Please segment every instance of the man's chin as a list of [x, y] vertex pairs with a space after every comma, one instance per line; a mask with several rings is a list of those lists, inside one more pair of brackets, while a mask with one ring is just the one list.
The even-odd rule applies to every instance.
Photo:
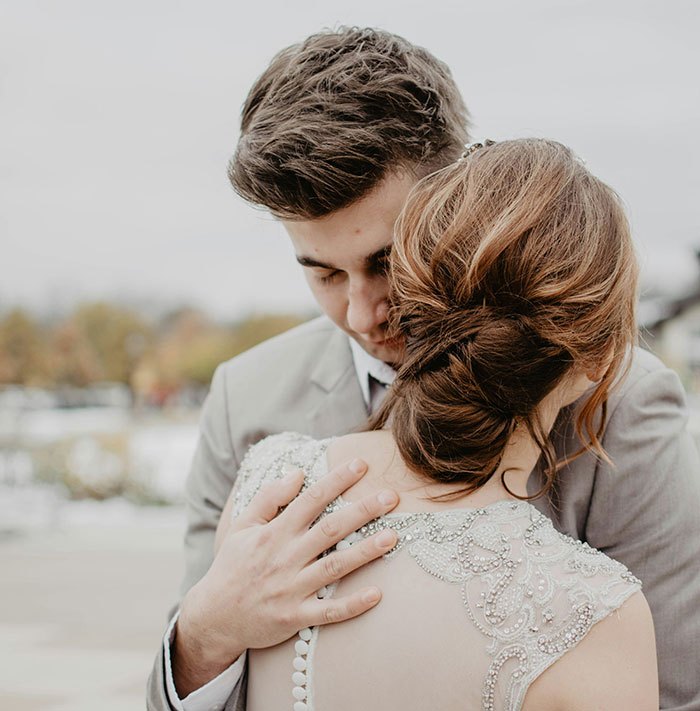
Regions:
[[364, 340], [358, 341], [365, 351], [375, 358], [385, 362], [394, 367], [401, 362], [403, 354], [403, 345], [400, 339], [388, 339], [379, 343], [375, 343]]

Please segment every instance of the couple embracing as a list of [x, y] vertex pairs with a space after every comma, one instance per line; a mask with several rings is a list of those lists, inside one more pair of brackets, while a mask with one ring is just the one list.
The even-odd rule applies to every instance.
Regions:
[[315, 711], [438, 709], [529, 710], [600, 709], [700, 711], [700, 466], [685, 427], [683, 394], [675, 375], [635, 345], [636, 262], [626, 219], [613, 191], [589, 173], [569, 149], [553, 141], [532, 139], [468, 145], [466, 109], [447, 68], [426, 51], [384, 31], [344, 29], [318, 34], [279, 53], [251, 90], [243, 110], [241, 138], [229, 172], [236, 191], [283, 222], [324, 317], [277, 337], [218, 367], [203, 414], [200, 440], [188, 485], [187, 568], [180, 610], [173, 616], [149, 681], [149, 709]]

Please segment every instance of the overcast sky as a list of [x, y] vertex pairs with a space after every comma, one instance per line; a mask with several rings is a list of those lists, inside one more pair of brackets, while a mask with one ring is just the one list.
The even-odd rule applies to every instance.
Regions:
[[226, 164], [237, 141], [239, 112], [247, 90], [277, 50], [324, 27], [346, 24], [383, 27], [424, 46], [450, 65], [474, 119], [474, 137], [548, 136], [569, 144], [625, 198], [645, 268], [645, 279], [675, 289], [695, 278], [694, 248], [700, 246], [700, 4], [695, 0], [599, 0], [492, 0], [477, 2], [383, 0], [264, 2], [148, 0], [0, 0], [0, 310], [19, 303], [43, 310], [66, 308], [77, 299], [118, 298], [203, 306], [222, 319], [251, 310], [308, 308], [312, 303], [281, 226], [235, 197], [226, 179]]

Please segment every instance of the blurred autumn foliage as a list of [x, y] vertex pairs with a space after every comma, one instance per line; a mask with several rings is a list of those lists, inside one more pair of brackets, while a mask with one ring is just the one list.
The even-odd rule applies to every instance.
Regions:
[[131, 390], [135, 400], [157, 405], [182, 389], [207, 385], [218, 364], [251, 347], [306, 320], [308, 316], [292, 315], [255, 315], [231, 324], [216, 323], [199, 310], [185, 308], [151, 320], [127, 307], [105, 303], [89, 303], [77, 307], [72, 313], [58, 320], [44, 321], [19, 308], [0, 314], [0, 384], [12, 384], [49, 389], [65, 387], [83, 387], [105, 382], [126, 384]]

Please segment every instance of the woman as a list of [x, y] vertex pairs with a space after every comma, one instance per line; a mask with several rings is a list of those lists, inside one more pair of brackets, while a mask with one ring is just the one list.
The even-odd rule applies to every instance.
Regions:
[[540, 457], [548, 484], [536, 495], [544, 495], [554, 483], [558, 466], [548, 435], [561, 408], [590, 391], [577, 415], [582, 447], [606, 458], [601, 445], [607, 395], [625, 370], [626, 355], [635, 338], [636, 263], [626, 221], [613, 191], [592, 176], [567, 148], [551, 141], [528, 139], [487, 145], [467, 152], [461, 161], [419, 182], [397, 223], [391, 270], [393, 324], [405, 341], [405, 357], [392, 389], [367, 431], [321, 442], [292, 432], [271, 437], [251, 448], [241, 469], [232, 498], [233, 515], [243, 510], [266, 479], [281, 476], [289, 465], [303, 468], [312, 482], [336, 464], [359, 454], [369, 463], [369, 473], [335, 502], [335, 508], [389, 486], [400, 493], [399, 507], [348, 537], [338, 548], [388, 528], [398, 541], [393, 551], [319, 592], [319, 596], [341, 595], [370, 581], [382, 588], [382, 603], [368, 613], [341, 624], [301, 630], [297, 637], [269, 649], [249, 651], [248, 710], [463, 709], [545, 711], [563, 709], [658, 709], [653, 625], [637, 579], [618, 562], [561, 534], [531, 505], [526, 480]]

